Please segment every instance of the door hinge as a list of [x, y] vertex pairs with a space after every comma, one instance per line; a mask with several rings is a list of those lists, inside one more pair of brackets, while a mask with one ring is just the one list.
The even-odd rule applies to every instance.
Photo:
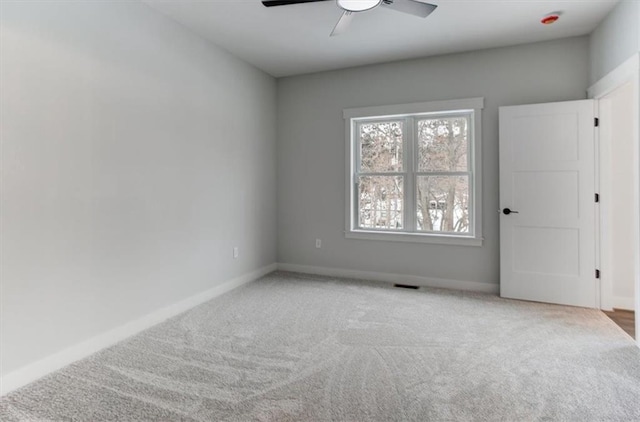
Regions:
[[600, 271], [601, 270], [597, 269], [595, 271], [595, 277], [596, 279], [600, 279]]
[[594, 118], [594, 125], [595, 127], [599, 127], [599, 118], [595, 117], [597, 118]]
[[599, 203], [600, 201], [600, 197], [598, 193], [595, 193], [595, 203]]

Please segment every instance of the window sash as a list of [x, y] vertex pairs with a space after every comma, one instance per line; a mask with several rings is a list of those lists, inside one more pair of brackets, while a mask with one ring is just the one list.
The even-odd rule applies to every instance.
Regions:
[[[355, 191], [357, 207], [355, 209], [355, 221], [358, 230], [369, 230], [393, 232], [406, 232], [406, 220], [405, 218], [406, 212], [405, 208], [406, 204], [405, 200], [406, 194], [406, 175], [397, 173], [391, 174], [382, 174], [377, 177], [384, 177], [393, 178], [402, 177], [403, 181], [401, 191], [403, 197], [401, 202], [402, 210], [402, 227], [397, 229], [389, 227], [390, 228], [366, 227], [361, 227], [361, 219], [360, 219], [363, 208], [360, 202], [360, 194], [359, 183], [360, 177], [375, 177], [377, 176], [365, 173], [356, 178], [356, 187]], [[387, 215], [387, 219], [390, 219], [393, 211], [391, 208], [386, 210]], [[378, 212], [377, 208], [369, 211], [372, 212]]]
[[[398, 173], [407, 173], [408, 156], [407, 158], [408, 150], [407, 134], [408, 124], [407, 118], [373, 118], [371, 119], [366, 119], [355, 121], [356, 129], [356, 139], [354, 151], [356, 159], [356, 163], [355, 168], [357, 173], [362, 174], [367, 174], [376, 175], [374, 174], [384, 175]], [[402, 166], [403, 172], [394, 172], [390, 171], [386, 172], [374, 172], [362, 171], [362, 157], [361, 153], [362, 149], [362, 132], [361, 128], [363, 124], [382, 123], [390, 123], [393, 122], [403, 122], [402, 141]]]
[[[437, 172], [435, 173], [423, 173], [415, 174], [416, 186], [418, 177], [457, 177], [462, 176], [467, 178], [467, 181], [469, 194], [467, 207], [469, 211], [468, 216], [468, 231], [464, 232], [437, 230], [422, 230], [418, 229], [417, 218], [418, 206], [414, 211], [416, 218], [416, 224], [414, 228], [414, 233], [437, 235], [454, 235], [464, 237], [475, 237], [475, 214], [474, 216], [475, 197], [473, 187], [473, 174], [470, 172], [453, 172], [449, 173]], [[418, 188], [416, 188], [414, 194], [417, 199]]]
[[431, 113], [427, 115], [420, 115], [410, 116], [410, 118], [414, 120], [413, 124], [414, 128], [414, 136], [411, 147], [414, 161], [413, 165], [414, 173], [454, 173], [463, 170], [449, 171], [419, 171], [419, 156], [418, 133], [419, 135], [418, 124], [420, 120], [430, 120], [454, 118], [459, 118], [464, 117], [467, 121], [467, 172], [473, 172], [474, 130], [474, 111], [465, 110], [459, 112], [435, 113]]

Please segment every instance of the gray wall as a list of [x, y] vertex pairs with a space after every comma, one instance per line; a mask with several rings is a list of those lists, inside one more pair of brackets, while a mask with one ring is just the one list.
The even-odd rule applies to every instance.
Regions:
[[[2, 230], [1, 365], [3, 374], [141, 316], [276, 261], [276, 202], [275, 131], [276, 80], [208, 43], [139, 2], [1, 2], [2, 95]], [[232, 259], [232, 247], [240, 246], [240, 259]]]
[[640, 51], [640, 1], [634, 0], [623, 0], [618, 4], [593, 32], [590, 37], [590, 84], [593, 84], [634, 54]]
[[[585, 99], [588, 82], [588, 38], [581, 37], [549, 42], [371, 66], [278, 79], [278, 261], [283, 263], [371, 271], [489, 283], [497, 283], [499, 279], [498, 160], [498, 106]], [[346, 239], [343, 233], [345, 226], [345, 149], [343, 108], [474, 97], [486, 97], [483, 115], [483, 190], [484, 194], [483, 225], [486, 240], [482, 247], [445, 246]], [[322, 249], [315, 249], [314, 238], [323, 238]]]

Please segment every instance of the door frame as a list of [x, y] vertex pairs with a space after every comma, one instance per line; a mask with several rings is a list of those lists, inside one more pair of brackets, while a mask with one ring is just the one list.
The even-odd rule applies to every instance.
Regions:
[[[634, 205], [633, 216], [635, 292], [636, 340], [638, 347], [640, 347], [640, 203], [640, 53], [636, 53], [593, 85], [588, 90], [588, 98], [598, 101], [611, 92], [629, 82], [634, 82], [634, 111], [635, 121], [633, 125], [634, 152], [633, 179], [634, 183], [633, 190], [633, 201]], [[601, 262], [610, 262], [610, 249], [601, 241], [602, 235], [603, 219], [608, 216], [611, 211], [606, 202], [606, 196], [604, 194], [600, 209], [600, 214], [597, 223], [600, 232], [597, 239], [596, 253]], [[613, 294], [611, 281], [603, 271], [600, 283], [600, 308], [608, 311], [611, 307]], [[608, 171], [599, 171], [602, 167], [601, 157], [597, 148], [596, 153], [596, 184], [606, 186], [604, 182], [608, 182]], [[596, 148], [600, 145], [600, 134], [596, 132]], [[595, 107], [597, 116], [599, 107]]]

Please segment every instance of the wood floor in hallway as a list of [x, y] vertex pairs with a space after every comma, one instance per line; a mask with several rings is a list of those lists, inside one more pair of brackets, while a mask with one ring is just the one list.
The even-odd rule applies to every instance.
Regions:
[[635, 315], [634, 311], [614, 309], [614, 311], [610, 312], [603, 312], [632, 337], [635, 339]]

